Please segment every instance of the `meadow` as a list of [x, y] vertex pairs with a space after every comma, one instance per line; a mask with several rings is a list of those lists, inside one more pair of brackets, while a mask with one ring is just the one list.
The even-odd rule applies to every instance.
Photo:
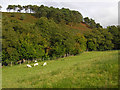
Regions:
[[47, 65], [43, 67], [42, 64], [46, 61], [39, 62], [39, 66], [34, 67], [30, 68], [27, 68], [26, 64], [19, 65], [15, 65], [11, 67], [9, 66], [5, 67], [2, 67], [2, 88], [118, 88], [118, 50], [114, 50], [116, 51], [94, 51], [81, 53], [80, 55], [75, 56], [71, 56], [63, 58], [60, 58], [56, 60], [49, 60], [45, 62], [47, 62]]

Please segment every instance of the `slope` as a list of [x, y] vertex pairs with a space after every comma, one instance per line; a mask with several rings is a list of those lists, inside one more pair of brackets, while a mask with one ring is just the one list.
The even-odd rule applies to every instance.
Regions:
[[[43, 67], [44, 66], [40, 66], [45, 62], [37, 62], [39, 63], [39, 66], [28, 68], [27, 69], [26, 64], [18, 65], [11, 67], [3, 67], [2, 70], [2, 87], [5, 88], [89, 88], [117, 88], [118, 86], [118, 51], [102, 51], [96, 52], [98, 51], [94, 51], [90, 52], [85, 52], [80, 55], [63, 58], [55, 60], [53, 60], [45, 61], [47, 62], [47, 66]], [[33, 65], [33, 63], [30, 64]]]

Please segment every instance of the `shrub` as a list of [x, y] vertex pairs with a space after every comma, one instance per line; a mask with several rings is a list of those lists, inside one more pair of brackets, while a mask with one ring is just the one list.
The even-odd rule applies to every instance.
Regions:
[[15, 14], [13, 13], [12, 12], [11, 17], [15, 17]]
[[20, 20], [24, 20], [25, 19], [25, 15], [23, 13], [20, 18]]

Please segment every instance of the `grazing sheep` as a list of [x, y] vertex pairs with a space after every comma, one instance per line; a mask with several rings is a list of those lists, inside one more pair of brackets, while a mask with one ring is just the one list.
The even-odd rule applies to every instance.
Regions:
[[27, 63], [27, 67], [31, 68], [32, 66], [28, 64]]
[[35, 63], [34, 66], [38, 66], [38, 63]]
[[34, 61], [37, 62], [37, 60]]
[[43, 65], [43, 66], [47, 65], [46, 61]]

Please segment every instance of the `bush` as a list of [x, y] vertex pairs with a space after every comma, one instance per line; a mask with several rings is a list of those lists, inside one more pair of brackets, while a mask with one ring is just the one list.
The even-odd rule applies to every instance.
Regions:
[[13, 13], [12, 12], [11, 17], [15, 17], [15, 14]]
[[20, 20], [24, 20], [25, 19], [25, 15], [23, 13], [20, 18]]

